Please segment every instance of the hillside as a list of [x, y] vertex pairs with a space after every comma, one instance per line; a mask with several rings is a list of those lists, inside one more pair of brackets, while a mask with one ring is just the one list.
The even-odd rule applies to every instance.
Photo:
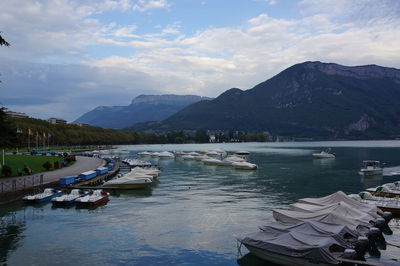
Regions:
[[163, 131], [183, 129], [239, 130], [254, 131], [268, 131], [274, 135], [302, 137], [310, 137], [322, 139], [355, 138], [392, 138], [400, 135], [400, 70], [373, 65], [350, 67], [331, 63], [311, 62], [306, 62], [290, 67], [268, 80], [259, 84], [251, 89], [244, 91], [236, 88], [228, 90], [212, 101], [194, 103], [161, 122], [144, 123], [134, 126], [132, 130], [159, 130]]
[[138, 122], [153, 121], [159, 121], [164, 119], [177, 112], [183, 108], [193, 103], [204, 100], [209, 100], [210, 98], [191, 95], [140, 95], [133, 100], [129, 106], [100, 106], [86, 113], [74, 121], [77, 122], [83, 122], [94, 126], [98, 126], [106, 128], [114, 128], [119, 129], [129, 127]]

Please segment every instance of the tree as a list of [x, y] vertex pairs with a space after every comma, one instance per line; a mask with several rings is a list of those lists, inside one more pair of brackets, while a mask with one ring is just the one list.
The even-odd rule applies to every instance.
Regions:
[[3, 38], [0, 34], [0, 46], [10, 46], [10, 44], [4, 39]]

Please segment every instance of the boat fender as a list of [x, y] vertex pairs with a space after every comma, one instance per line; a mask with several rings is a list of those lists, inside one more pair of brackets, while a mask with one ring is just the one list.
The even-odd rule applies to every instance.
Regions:
[[356, 250], [357, 257], [356, 255], [358, 261], [359, 260], [365, 261], [365, 257], [364, 257], [369, 248], [369, 242], [368, 238], [364, 236], [360, 236], [356, 241], [354, 247], [355, 252]]

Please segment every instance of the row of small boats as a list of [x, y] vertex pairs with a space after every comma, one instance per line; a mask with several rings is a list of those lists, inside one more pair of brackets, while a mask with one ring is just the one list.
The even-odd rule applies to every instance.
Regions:
[[307, 198], [301, 199], [296, 203], [290, 205], [288, 209], [279, 209], [273, 210], [273, 216], [276, 221], [268, 223], [259, 227], [259, 231], [239, 237], [238, 241], [247, 247], [250, 252], [261, 259], [281, 265], [327, 265], [351, 263], [359, 263], [369, 265], [373, 265], [381, 255], [381, 250], [386, 249], [387, 242], [384, 236], [394, 234], [388, 225], [394, 214], [381, 209], [372, 201], [368, 203], [339, 191], [325, 197], [319, 198]]
[[[228, 152], [218, 149], [215, 150], [208, 151], [202, 152], [191, 152], [177, 151], [173, 153], [168, 151], [158, 152], [151, 152], [145, 151], [137, 153], [140, 156], [146, 156], [162, 158], [174, 158], [179, 157], [187, 161], [201, 161], [205, 165], [227, 166], [231, 166], [236, 169], [251, 170], [257, 169], [257, 165], [246, 161], [245, 156], [251, 153], [247, 151], [237, 151], [235, 154], [227, 156]], [[135, 159], [136, 160], [131, 160], [130, 165], [134, 164], [139, 166], [143, 161]]]
[[[155, 167], [140, 167], [136, 166], [126, 173], [118, 176], [118, 177], [105, 182], [102, 186], [102, 188], [107, 189], [125, 189], [129, 190], [134, 189], [138, 189], [150, 187], [153, 183], [159, 176], [161, 171]], [[129, 160], [126, 162], [130, 162]]]
[[27, 203], [31, 203], [36, 204], [41, 203], [52, 202], [54, 206], [61, 206], [66, 207], [70, 206], [75, 205], [82, 208], [89, 207], [94, 207], [108, 202], [109, 198], [109, 193], [99, 189], [92, 191], [83, 190], [77, 189], [72, 189], [69, 194], [64, 194], [59, 190], [51, 188], [47, 188], [41, 193], [40, 193], [23, 197], [23, 201]]

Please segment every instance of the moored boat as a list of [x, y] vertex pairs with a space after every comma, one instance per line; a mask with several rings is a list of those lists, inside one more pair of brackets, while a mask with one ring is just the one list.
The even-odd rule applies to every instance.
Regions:
[[75, 200], [76, 204], [77, 208], [94, 207], [103, 204], [105, 204], [109, 199], [109, 193], [101, 190], [94, 190], [87, 195], [83, 197], [81, 197]]
[[235, 154], [245, 156], [250, 154], [250, 152], [248, 151], [241, 150], [243, 151], [239, 151], [235, 152]]
[[153, 178], [152, 176], [140, 173], [133, 172], [131, 171], [119, 178], [113, 179], [108, 181], [103, 184], [102, 188], [107, 189], [125, 189], [129, 190], [134, 189], [139, 189], [143, 188], [150, 187], [153, 182]]
[[363, 165], [359, 172], [362, 175], [367, 176], [382, 175], [383, 173], [383, 169], [380, 164], [380, 161], [372, 160], [364, 160], [363, 163]]
[[74, 204], [77, 199], [81, 197], [85, 196], [89, 193], [87, 191], [83, 191], [79, 189], [73, 189], [69, 194], [63, 195], [56, 197], [52, 198], [51, 201], [52, 202], [54, 206], [68, 206]]
[[46, 188], [43, 192], [43, 193], [36, 194], [34, 195], [30, 195], [23, 197], [23, 201], [30, 203], [42, 203], [50, 201], [52, 198], [57, 197], [62, 195], [61, 191], [59, 190], [54, 189], [50, 188]]
[[223, 161], [213, 158], [205, 158], [207, 159], [203, 159], [202, 161], [204, 165], [218, 165]]
[[233, 162], [232, 165], [235, 169], [250, 170], [256, 170], [258, 165], [254, 164], [247, 162]]

